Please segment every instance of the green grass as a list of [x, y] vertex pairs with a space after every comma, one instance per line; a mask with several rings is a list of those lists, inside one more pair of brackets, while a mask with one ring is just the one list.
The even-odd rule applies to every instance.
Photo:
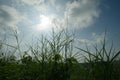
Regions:
[[[14, 33], [17, 45], [16, 46], [10, 45], [4, 42], [3, 40], [0, 44], [0, 80], [120, 80], [120, 56], [120, 50], [116, 52], [115, 53], [113, 45], [109, 48], [111, 49], [106, 49], [106, 42], [105, 37], [101, 44], [103, 46], [100, 48], [96, 47], [98, 46], [93, 46], [95, 50], [91, 51], [88, 48], [84, 49], [77, 47], [74, 46], [74, 40], [73, 35], [69, 34], [66, 29], [56, 33], [53, 29], [51, 35], [49, 38], [43, 36], [39, 39], [37, 41], [35, 46], [29, 46], [29, 50], [23, 51], [20, 48], [20, 43], [16, 30]], [[79, 63], [78, 56], [76, 58], [76, 55], [79, 55], [82, 54], [85, 62], [81, 63]], [[76, 53], [73, 51], [77, 50], [80, 51]], [[19, 53], [19, 55], [14, 55], [17, 53]], [[10, 54], [12, 55], [7, 55]], [[19, 56], [20, 58], [17, 57]]]

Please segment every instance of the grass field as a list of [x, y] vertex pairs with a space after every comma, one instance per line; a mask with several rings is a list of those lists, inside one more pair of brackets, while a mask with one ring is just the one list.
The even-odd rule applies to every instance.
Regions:
[[[94, 50], [94, 51], [89, 50], [88, 48], [84, 49], [74, 46], [74, 39], [71, 34], [70, 36], [65, 30], [63, 30], [57, 33], [53, 30], [50, 38], [48, 40], [46, 37], [42, 36], [40, 40], [38, 40], [37, 44], [34, 46], [29, 46], [29, 50], [28, 51], [24, 51], [20, 50], [20, 43], [16, 33], [15, 35], [17, 46], [13, 46], [5, 43], [5, 41], [1, 41], [0, 46], [0, 80], [120, 80], [120, 50], [116, 51], [114, 51], [114, 47], [111, 45], [108, 50], [108, 47], [106, 50], [106, 42], [105, 37], [101, 44], [102, 47], [100, 48], [96, 47], [98, 46], [93, 46]], [[82, 54], [83, 59], [84, 57], [84, 61], [81, 63], [79, 62], [80, 58], [77, 58], [82, 55], [79, 54]], [[21, 54], [19, 57], [19, 59], [15, 54], [15, 53], [19, 53]], [[76, 50], [78, 50], [78, 52], [73, 52]], [[9, 50], [8, 48], [13, 48]], [[10, 54], [12, 55], [7, 55]]]

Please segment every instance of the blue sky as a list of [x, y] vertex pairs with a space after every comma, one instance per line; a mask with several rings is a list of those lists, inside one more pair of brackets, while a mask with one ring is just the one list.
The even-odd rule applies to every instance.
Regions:
[[[8, 39], [10, 37], [9, 35], [12, 31], [13, 30], [17, 30], [19, 34], [19, 36], [23, 41], [25, 43], [32, 40], [32, 38], [41, 34], [45, 34], [48, 35], [51, 28], [56, 28], [56, 24], [57, 26], [57, 28], [60, 29], [67, 28], [71, 30], [74, 30], [76, 34], [75, 38], [81, 43], [79, 44], [89, 43], [87, 44], [91, 45], [94, 43], [100, 43], [101, 40], [103, 40], [105, 29], [107, 32], [107, 36], [106, 34], [107, 42], [109, 42], [109, 43], [113, 41], [113, 42], [117, 48], [120, 48], [120, 23], [120, 0], [74, 0], [0, 0], [0, 39], [2, 40], [4, 35], [8, 35]], [[11, 39], [10, 40], [12, 41], [9, 42], [15, 42]]]

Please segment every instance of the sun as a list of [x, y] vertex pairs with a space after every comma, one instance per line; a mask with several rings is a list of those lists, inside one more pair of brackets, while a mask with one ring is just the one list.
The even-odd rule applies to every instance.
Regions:
[[37, 30], [45, 30], [50, 28], [51, 26], [51, 21], [49, 17], [44, 15], [40, 15], [40, 22], [37, 26]]

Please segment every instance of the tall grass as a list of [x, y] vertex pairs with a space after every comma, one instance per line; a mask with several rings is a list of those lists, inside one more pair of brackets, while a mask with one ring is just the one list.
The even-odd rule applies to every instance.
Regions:
[[[120, 51], [116, 52], [114, 52], [113, 45], [111, 45], [110, 50], [106, 49], [106, 42], [105, 37], [101, 45], [103, 46], [100, 48], [96, 47], [98, 46], [93, 46], [95, 50], [94, 51], [90, 51], [87, 47], [87, 49], [83, 49], [79, 47], [76, 48], [74, 45], [74, 40], [73, 35], [68, 33], [67, 30], [62, 30], [59, 32], [55, 32], [54, 29], [53, 29], [50, 37], [46, 37], [42, 35], [40, 39], [37, 39], [36, 45], [31, 45], [27, 48], [29, 48], [29, 50], [23, 51], [20, 49], [20, 42], [16, 32], [15, 31], [14, 36], [16, 40], [17, 45], [15, 46], [10, 45], [4, 42], [1, 42], [0, 45], [0, 80], [120, 80], [120, 71], [119, 66], [120, 68], [120, 63], [119, 59]], [[8, 54], [3, 51], [4, 45], [8, 47], [14, 48], [14, 51], [11, 51], [11, 53], [14, 53], [9, 56], [7, 56]], [[78, 57], [79, 54], [83, 54], [84, 60], [87, 62], [79, 63], [79, 62], [77, 58]], [[17, 59], [15, 53], [18, 51], [20, 55], [20, 59], [19, 60]], [[76, 50], [80, 51], [77, 53], [74, 51]]]
[[[117, 58], [120, 58], [120, 51], [115, 52], [113, 48], [113, 46], [112, 44], [109, 50], [106, 48], [106, 41], [104, 37], [104, 39], [101, 44], [102, 44], [102, 47], [100, 49], [96, 46], [94, 46], [94, 50], [95, 48], [94, 52], [89, 50], [88, 47], [86, 50], [81, 48], [78, 48], [79, 50], [87, 54], [87, 56], [84, 56], [87, 63], [88, 63], [87, 66], [89, 65], [88, 69], [88, 73], [89, 77], [93, 78], [91, 79], [100, 80], [119, 80], [120, 78], [118, 75], [119, 75], [119, 72], [116, 76], [116, 73], [118, 69], [119, 68], [115, 68], [115, 66], [120, 65], [120, 62], [117, 61]], [[118, 62], [117, 63], [117, 64], [114, 63]]]

